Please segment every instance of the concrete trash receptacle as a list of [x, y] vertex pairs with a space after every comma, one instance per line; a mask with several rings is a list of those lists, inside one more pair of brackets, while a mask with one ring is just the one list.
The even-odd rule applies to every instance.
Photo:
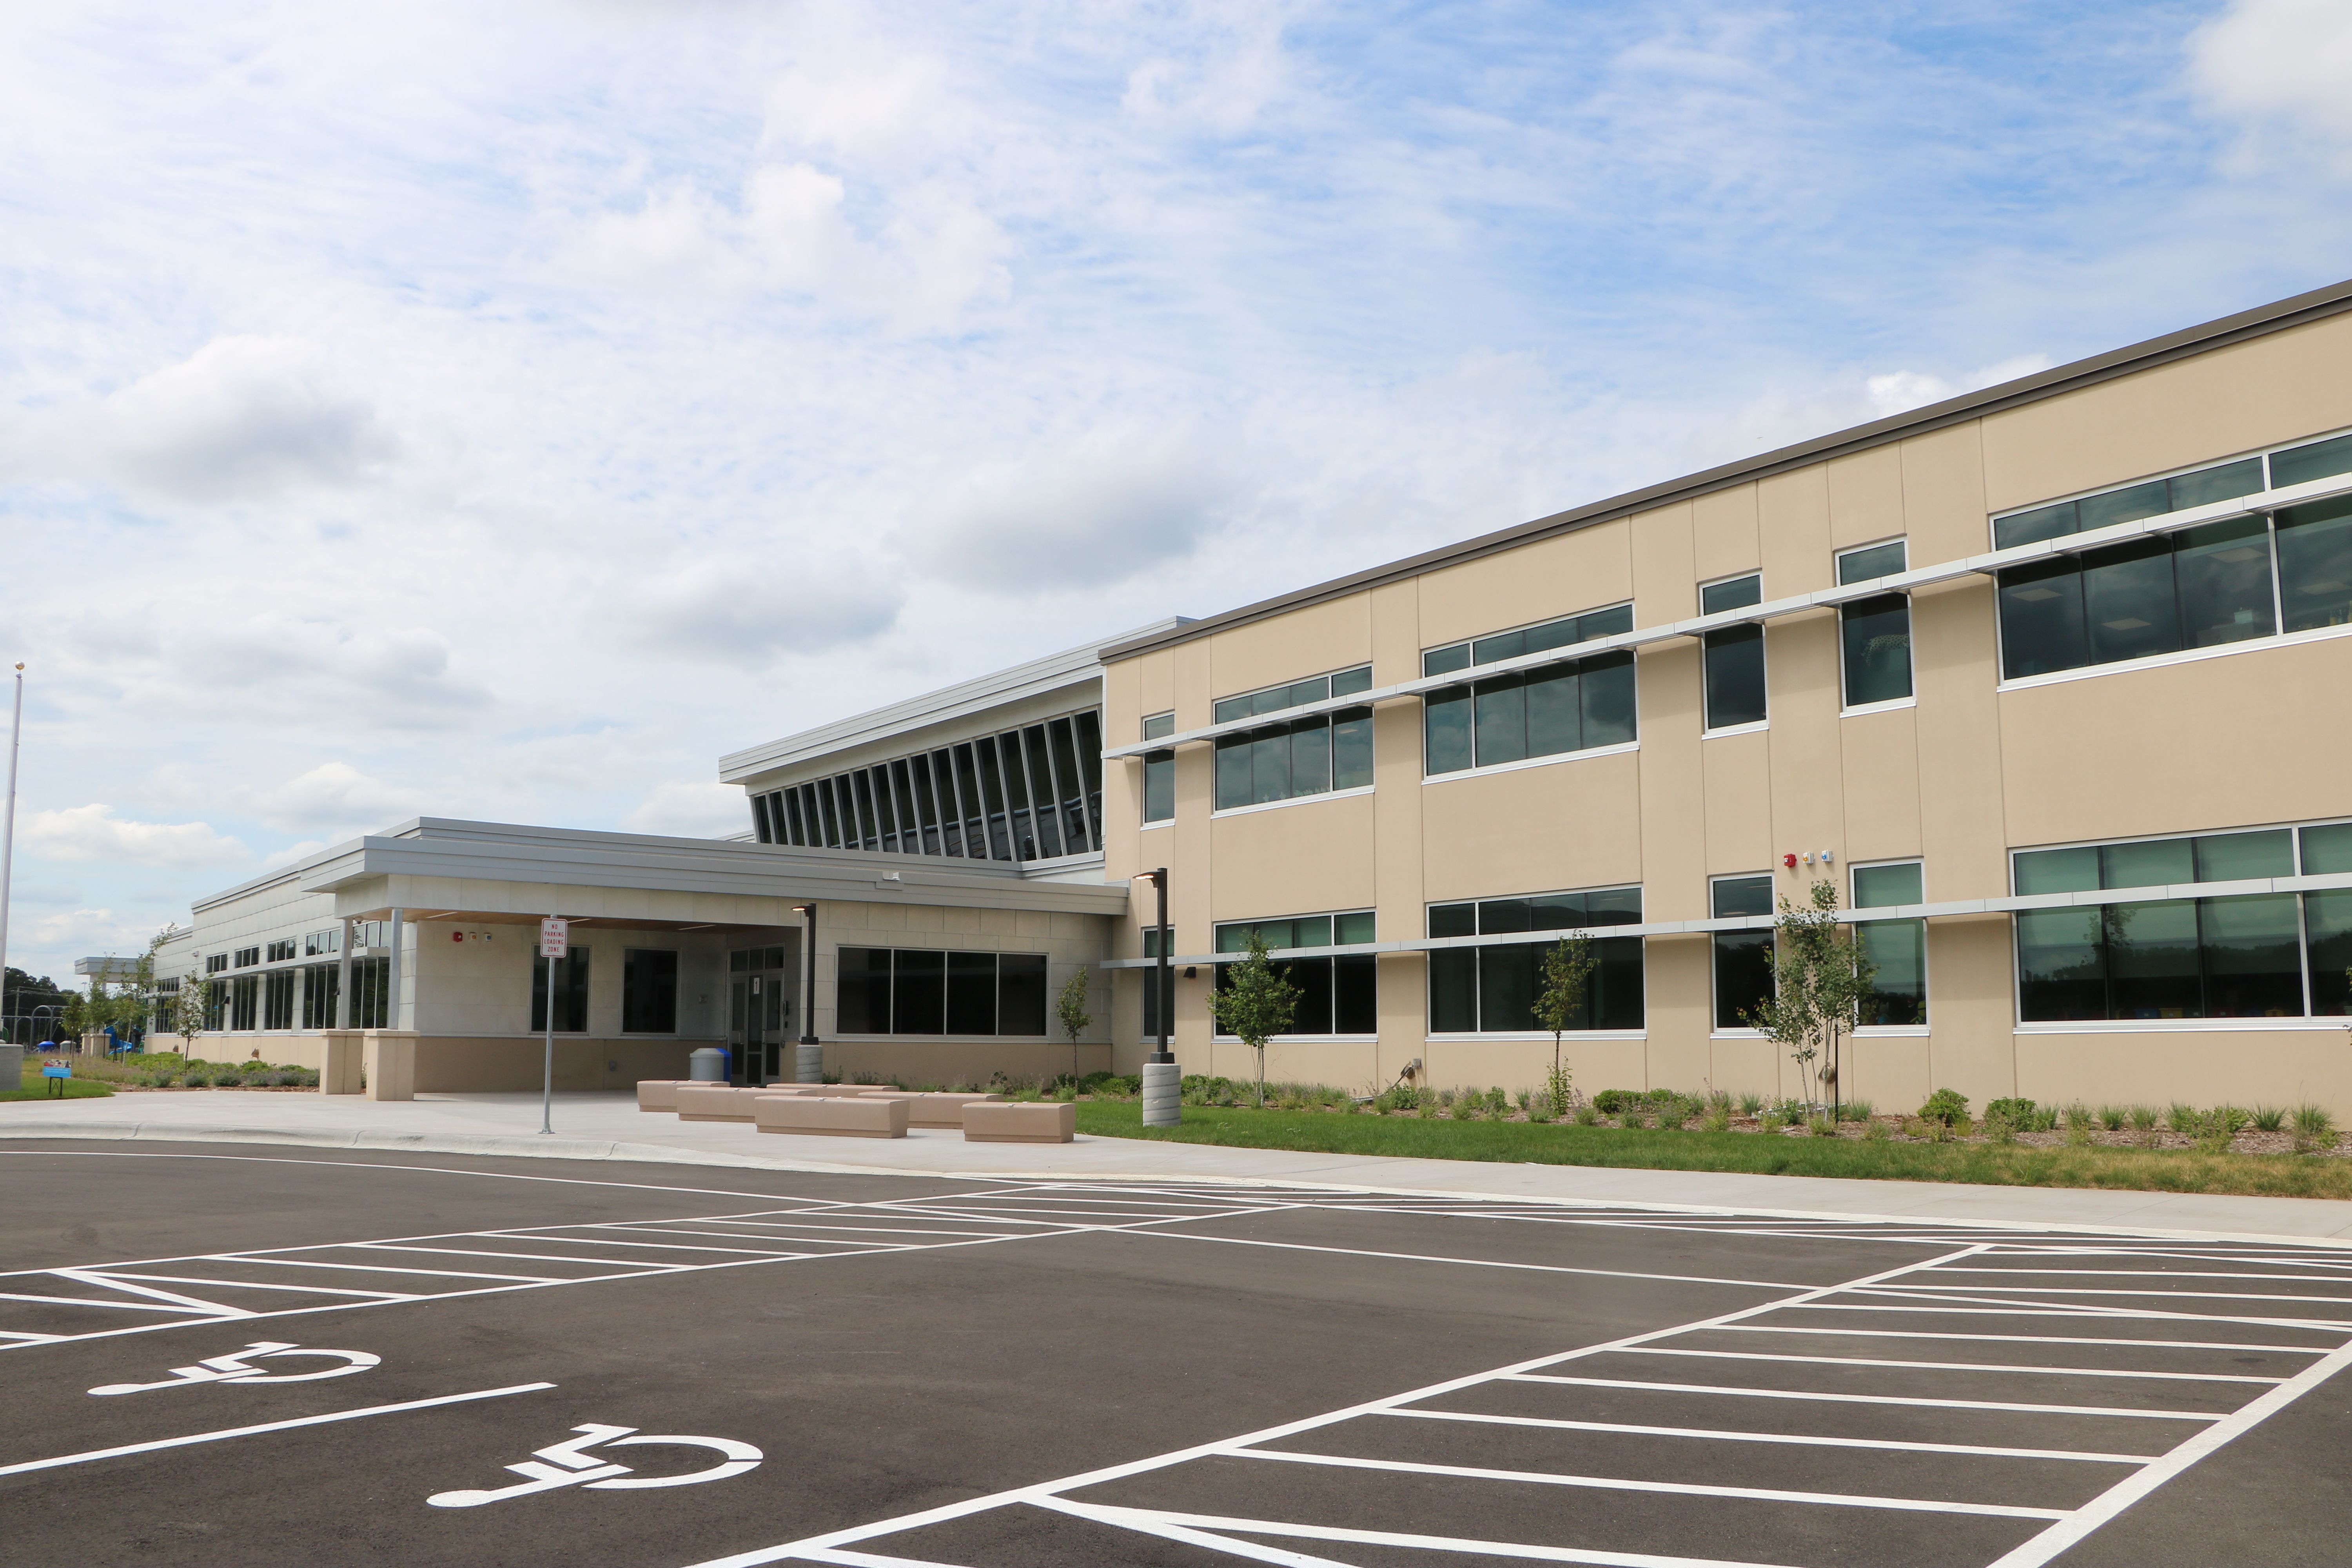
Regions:
[[723, 1083], [727, 1081], [726, 1054], [714, 1047], [701, 1047], [692, 1052], [689, 1057], [689, 1081], [698, 1082]]

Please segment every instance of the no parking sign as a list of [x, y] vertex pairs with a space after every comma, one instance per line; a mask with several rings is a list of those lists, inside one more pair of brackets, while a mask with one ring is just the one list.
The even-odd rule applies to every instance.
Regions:
[[539, 950], [539, 956], [551, 959], [565, 958], [568, 954], [568, 921], [565, 918], [549, 917], [541, 920]]

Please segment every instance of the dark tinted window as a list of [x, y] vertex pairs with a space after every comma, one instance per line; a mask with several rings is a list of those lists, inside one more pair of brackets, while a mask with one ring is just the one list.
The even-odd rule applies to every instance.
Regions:
[[1706, 633], [1704, 647], [1706, 724], [1708, 729], [1721, 729], [1765, 721], [1767, 714], [1763, 627], [1750, 624]]
[[677, 1032], [677, 955], [676, 951], [628, 949], [624, 952], [623, 1032], [669, 1034]]
[[1760, 602], [1760, 574], [1750, 575], [1708, 585], [1700, 590], [1702, 613], [1709, 615], [1755, 605]]

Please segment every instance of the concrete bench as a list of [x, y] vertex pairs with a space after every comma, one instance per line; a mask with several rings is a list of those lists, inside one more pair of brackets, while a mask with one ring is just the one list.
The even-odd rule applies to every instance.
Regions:
[[754, 1099], [767, 1095], [767, 1090], [743, 1089], [723, 1084], [691, 1083], [679, 1086], [674, 1090], [677, 1112], [682, 1121], [726, 1121], [749, 1122], [753, 1120], [751, 1108]]
[[641, 1111], [675, 1112], [677, 1109], [676, 1095], [678, 1089], [690, 1084], [694, 1080], [638, 1080], [636, 1087], [637, 1105]]
[[1076, 1109], [1074, 1102], [1027, 1102], [974, 1101], [962, 1107], [961, 1121], [966, 1142], [998, 1142], [1033, 1143], [1066, 1143], [1074, 1141]]
[[1002, 1096], [970, 1092], [934, 1092], [910, 1093], [905, 1097], [909, 1102], [909, 1123], [910, 1127], [950, 1130], [962, 1128], [964, 1107], [977, 1103], [1002, 1103]]
[[905, 1138], [909, 1122], [908, 1098], [872, 1097], [835, 1098], [811, 1096], [763, 1096], [755, 1102], [753, 1121], [760, 1132], [877, 1138]]

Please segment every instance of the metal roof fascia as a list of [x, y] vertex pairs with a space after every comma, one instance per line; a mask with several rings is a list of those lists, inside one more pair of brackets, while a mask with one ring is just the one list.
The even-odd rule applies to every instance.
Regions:
[[782, 857], [619, 857], [533, 846], [436, 842], [428, 838], [372, 838], [303, 882], [306, 890], [321, 891], [374, 877], [401, 876], [777, 898], [833, 898], [856, 901], [933, 903], [983, 907], [1007, 905], [1067, 912], [1116, 913], [1125, 909], [1129, 894], [1125, 885], [1054, 882], [1007, 876], [885, 878], [880, 868], [824, 863], [767, 864]]
[[1107, 665], [1321, 602], [1501, 552], [1545, 537], [1598, 524], [2052, 397], [2250, 339], [2277, 332], [2352, 310], [2352, 279], [1914, 410], [1579, 507], [1198, 620], [1176, 630], [1135, 637], [1102, 646], [1097, 656]]
[[[719, 762], [720, 783], [734, 783], [764, 772], [969, 715], [1102, 676], [1097, 643], [1088, 643], [779, 739], [722, 755]], [[1189, 618], [1175, 616], [1120, 636], [1119, 641], [1163, 634], [1189, 624]]]

